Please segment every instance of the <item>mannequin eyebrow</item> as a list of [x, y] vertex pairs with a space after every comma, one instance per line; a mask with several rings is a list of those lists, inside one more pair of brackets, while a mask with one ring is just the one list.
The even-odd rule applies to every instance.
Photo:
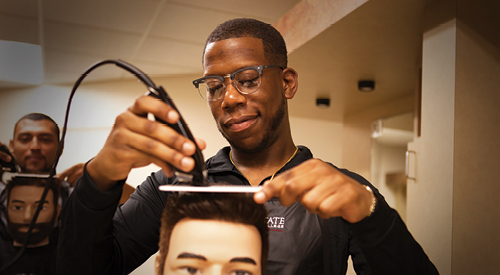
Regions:
[[[185, 252], [181, 253], [177, 256], [177, 259], [196, 259], [204, 261], [207, 261], [207, 258], [205, 256], [197, 254]], [[247, 257], [234, 257], [236, 258], [232, 258], [229, 262], [238, 262], [247, 263], [255, 265], [257, 265], [255, 260], [251, 258]]]
[[257, 265], [255, 260], [251, 259], [253, 258], [245, 257], [234, 257], [236, 258], [232, 258], [229, 262], [240, 262], [247, 263], [255, 265]]
[[[25, 201], [17, 199], [14, 199], [10, 202], [13, 203], [26, 203]], [[46, 200], [42, 202], [44, 203], [42, 204], [48, 203], [50, 203]], [[35, 201], [36, 204], [37, 202], [37, 204], [41, 202], [39, 201]]]
[[205, 257], [202, 255], [192, 253], [184, 252], [182, 253], [180, 253], [177, 257], [177, 259], [196, 259], [200, 260], [207, 261], [206, 257]]

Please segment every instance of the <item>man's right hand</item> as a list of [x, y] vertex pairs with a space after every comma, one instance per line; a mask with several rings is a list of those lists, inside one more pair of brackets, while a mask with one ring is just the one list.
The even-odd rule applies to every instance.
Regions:
[[[192, 171], [195, 164], [192, 156], [196, 150], [194, 143], [168, 126], [158, 121], [152, 121], [147, 118], [149, 112], [160, 120], [173, 124], [180, 118], [177, 112], [161, 100], [148, 96], [141, 96], [123, 113], [118, 116], [104, 146], [94, 159], [87, 164], [87, 171], [98, 187], [103, 191], [110, 189], [119, 180], [125, 179], [133, 168], [141, 167], [153, 163], [161, 167], [167, 176], [173, 176], [174, 167], [186, 172]], [[204, 140], [196, 139], [198, 146], [202, 150], [206, 147]]]

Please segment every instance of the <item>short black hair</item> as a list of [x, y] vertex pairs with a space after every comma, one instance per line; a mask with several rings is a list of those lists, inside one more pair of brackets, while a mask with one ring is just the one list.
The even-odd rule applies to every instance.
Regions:
[[[239, 18], [235, 19], [229, 20], [217, 26], [215, 30], [208, 36], [203, 53], [202, 60], [203, 65], [205, 53], [205, 50], [208, 44], [219, 41], [232, 38], [249, 37], [258, 38], [262, 40], [265, 55], [266, 59], [274, 65], [279, 65], [283, 68], [287, 68], [287, 53], [286, 44], [281, 34], [272, 25], [255, 19], [245, 18]], [[262, 64], [266, 66], [270, 64]]]
[[58, 124], [49, 116], [45, 114], [41, 113], [29, 113], [20, 118], [16, 123], [14, 127], [14, 139], [18, 124], [23, 120], [31, 120], [36, 121], [47, 120], [51, 122], [54, 126], [54, 129], [57, 136], [59, 142], [59, 138], [60, 132]]
[[169, 195], [162, 216], [161, 223], [159, 247], [159, 266], [160, 274], [163, 274], [165, 260], [168, 253], [171, 234], [174, 227], [178, 222], [184, 218], [188, 218], [204, 220], [214, 220], [223, 221], [255, 226], [260, 234], [262, 243], [261, 260], [262, 274], [265, 274], [265, 269], [267, 265], [268, 247], [268, 229], [266, 219], [267, 215], [267, 211], [264, 205], [255, 203], [251, 194], [235, 193], [231, 194], [221, 193], [173, 193]]

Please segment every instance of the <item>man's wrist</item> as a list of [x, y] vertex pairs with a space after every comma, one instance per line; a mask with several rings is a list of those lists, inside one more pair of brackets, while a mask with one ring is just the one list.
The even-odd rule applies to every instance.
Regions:
[[93, 161], [95, 159], [91, 159], [85, 166], [84, 168], [92, 180], [100, 190], [104, 192], [112, 188], [117, 182], [104, 176], [99, 173], [98, 169]]
[[376, 197], [373, 192], [373, 190], [368, 186], [366, 185], [364, 186], [367, 191], [370, 192], [371, 198], [371, 202], [369, 210], [369, 213], [367, 217], [371, 216], [374, 212], [376, 207], [377, 201]]

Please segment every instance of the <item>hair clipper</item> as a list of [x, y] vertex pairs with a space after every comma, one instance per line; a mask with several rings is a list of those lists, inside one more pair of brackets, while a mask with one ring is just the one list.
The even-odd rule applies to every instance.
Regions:
[[127, 62], [120, 60], [103, 60], [91, 65], [76, 82], [72, 90], [71, 97], [84, 78], [93, 70], [102, 65], [107, 64], [113, 64], [133, 74], [148, 87], [148, 95], [157, 98], [161, 100], [178, 112], [179, 116], [179, 121], [175, 124], [169, 124], [159, 119], [155, 118], [159, 122], [169, 125], [173, 129], [195, 143], [196, 151], [193, 157], [195, 161], [195, 166], [193, 170], [189, 172], [184, 172], [179, 170], [174, 167], [175, 173], [177, 175], [179, 182], [185, 185], [205, 186], [208, 185], [207, 178], [207, 171], [204, 164], [204, 159], [201, 151], [198, 147], [193, 136], [180, 113], [164, 89], [160, 86], [156, 86], [154, 82], [143, 72]]
[[0, 147], [0, 151], [10, 156], [11, 158], [10, 162], [7, 162], [0, 158], [0, 161], [2, 168], [3, 171], [15, 173], [13, 172], [20, 172], [20, 168], [15, 159], [7, 147], [3, 144]]
[[154, 88], [150, 87], [148, 95], [162, 100], [168, 105], [178, 112], [179, 116], [179, 121], [175, 124], [169, 124], [165, 122], [158, 119], [157, 120], [163, 123], [168, 125], [176, 131], [189, 139], [194, 142], [196, 147], [196, 151], [193, 157], [195, 161], [195, 166], [192, 171], [187, 173], [176, 169], [175, 173], [177, 176], [180, 182], [188, 183], [191, 185], [203, 186], [207, 185], [207, 172], [204, 165], [204, 158], [201, 151], [197, 146], [194, 138], [182, 116], [175, 105], [172, 100], [161, 86], [159, 86]]

